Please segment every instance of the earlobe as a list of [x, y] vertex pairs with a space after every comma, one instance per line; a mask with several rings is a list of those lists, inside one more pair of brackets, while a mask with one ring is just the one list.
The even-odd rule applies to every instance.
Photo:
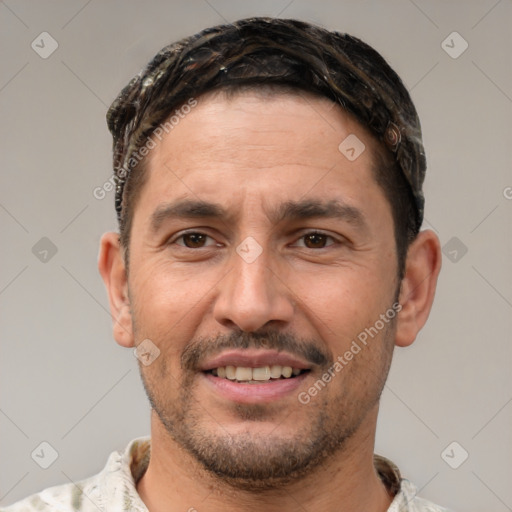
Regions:
[[442, 259], [439, 239], [432, 230], [426, 230], [419, 233], [414, 241], [410, 245], [407, 256], [405, 274], [402, 281], [399, 300], [402, 308], [398, 316], [396, 333], [395, 344], [402, 347], [411, 345], [428, 318], [432, 306]]
[[131, 307], [128, 292], [127, 276], [122, 249], [120, 245], [118, 233], [109, 232], [102, 235], [98, 260], [98, 268], [106, 287], [109, 299], [110, 308], [113, 324], [113, 335], [118, 344], [125, 347], [134, 347], [134, 341], [132, 327]]

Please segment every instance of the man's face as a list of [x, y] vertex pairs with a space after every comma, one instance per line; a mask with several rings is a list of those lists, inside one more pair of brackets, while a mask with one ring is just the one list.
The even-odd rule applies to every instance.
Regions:
[[[380, 328], [349, 361], [345, 356], [360, 333], [373, 326], [395, 303], [398, 282], [394, 233], [391, 208], [371, 172], [374, 144], [367, 132], [329, 101], [308, 96], [278, 94], [268, 98], [245, 92], [227, 100], [223, 95], [205, 95], [152, 152], [148, 162], [148, 177], [134, 211], [130, 248], [129, 289], [135, 344], [149, 338], [161, 352], [149, 366], [141, 365], [142, 377], [158, 421], [172, 439], [212, 471], [238, 485], [249, 487], [277, 485], [302, 476], [342, 448], [353, 434], [372, 431], [394, 344], [394, 321], [376, 323]], [[353, 133], [367, 148], [352, 162], [337, 147]], [[343, 357], [342, 368], [332, 365]]]

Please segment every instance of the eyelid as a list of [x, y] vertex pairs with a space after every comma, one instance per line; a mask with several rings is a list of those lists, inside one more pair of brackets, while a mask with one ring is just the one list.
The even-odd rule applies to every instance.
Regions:
[[300, 234], [292, 246], [293, 247], [299, 240], [303, 240], [307, 235], [321, 235], [331, 239], [333, 243], [328, 245], [325, 247], [318, 249], [311, 249], [314, 250], [319, 250], [324, 249], [333, 245], [336, 243], [342, 243], [344, 240], [339, 239], [333, 235], [324, 231], [316, 229], [305, 230], [300, 232]]
[[[185, 248], [195, 250], [212, 246], [215, 244], [210, 244], [206, 246], [198, 248], [189, 248], [184, 244], [176, 244], [176, 242], [188, 234], [196, 234], [203, 235], [215, 241], [217, 246], [220, 244], [215, 238], [204, 231], [204, 228], [191, 228], [177, 233], [168, 239], [166, 243], [168, 245], [175, 244]], [[303, 240], [306, 235], [321, 235], [331, 239], [333, 242], [322, 249], [329, 247], [337, 243], [343, 243], [347, 241], [342, 237], [337, 238], [337, 237], [329, 233], [316, 229], [307, 229], [299, 231], [299, 235], [291, 246], [295, 246], [299, 240]], [[313, 249], [318, 251], [319, 249]]]
[[190, 248], [183, 244], [176, 244], [176, 242], [181, 239], [185, 236], [189, 234], [196, 234], [203, 235], [213, 240], [218, 244], [214, 237], [200, 229], [189, 229], [187, 230], [181, 231], [170, 237], [166, 243], [168, 245], [175, 244], [188, 249], [196, 250], [200, 249], [214, 245], [214, 244], [207, 245], [204, 247], [194, 248]]

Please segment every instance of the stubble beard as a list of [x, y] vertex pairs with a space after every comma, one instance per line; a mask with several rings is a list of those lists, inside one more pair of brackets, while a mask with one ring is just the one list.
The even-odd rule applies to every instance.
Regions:
[[[248, 491], [259, 491], [276, 489], [299, 481], [330, 461], [333, 456], [339, 457], [347, 447], [349, 440], [359, 429], [370, 411], [377, 406], [389, 371], [394, 343], [395, 321], [388, 323], [382, 334], [382, 338], [371, 342], [380, 344], [381, 350], [370, 360], [374, 367], [365, 368], [369, 360], [354, 358], [327, 386], [338, 386], [335, 394], [324, 389], [306, 406], [297, 402], [297, 408], [304, 408], [303, 422], [291, 436], [279, 436], [279, 421], [271, 434], [258, 434], [256, 427], [257, 421], [270, 420], [269, 405], [235, 405], [232, 412], [249, 425], [246, 431], [232, 435], [215, 420], [215, 411], [207, 411], [194, 395], [197, 373], [185, 369], [177, 394], [177, 399], [170, 399], [161, 383], [172, 383], [174, 379], [164, 363], [157, 375], [149, 374], [140, 366], [142, 381], [151, 405], [170, 437], [210, 474], [233, 488]], [[371, 383], [358, 395], [351, 394], [351, 386], [359, 381]], [[328, 361], [319, 376], [323, 375], [334, 362]]]

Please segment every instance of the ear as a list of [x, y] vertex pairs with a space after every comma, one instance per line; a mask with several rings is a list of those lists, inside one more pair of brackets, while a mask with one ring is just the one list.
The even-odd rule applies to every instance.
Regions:
[[429, 229], [419, 233], [416, 238], [411, 244], [407, 253], [405, 274], [401, 284], [399, 300], [402, 307], [397, 318], [397, 324], [395, 344], [402, 347], [412, 345], [418, 333], [425, 324], [430, 312], [434, 297], [442, 258], [439, 240], [435, 233]]
[[103, 235], [101, 239], [99, 256], [98, 261], [98, 268], [106, 287], [109, 298], [110, 309], [113, 322], [113, 335], [118, 344], [124, 347], [134, 347], [134, 340], [132, 326], [132, 320], [130, 303], [128, 293], [128, 287], [127, 276], [122, 249], [120, 245], [119, 233], [109, 232]]

